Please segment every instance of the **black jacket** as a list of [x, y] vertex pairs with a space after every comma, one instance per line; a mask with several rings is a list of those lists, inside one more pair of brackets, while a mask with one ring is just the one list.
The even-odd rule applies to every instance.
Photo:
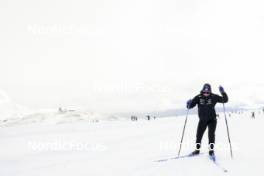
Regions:
[[226, 93], [223, 93], [222, 96], [217, 95], [212, 93], [207, 97], [200, 93], [200, 94], [194, 97], [190, 105], [190, 108], [192, 108], [198, 105], [198, 112], [200, 120], [205, 120], [216, 119], [216, 115], [215, 108], [216, 103], [227, 103], [228, 101], [228, 97]]

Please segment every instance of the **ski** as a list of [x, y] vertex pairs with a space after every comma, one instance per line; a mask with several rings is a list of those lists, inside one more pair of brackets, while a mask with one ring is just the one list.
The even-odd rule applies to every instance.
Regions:
[[[166, 158], [166, 159], [155, 160], [155, 162], [165, 162], [171, 160], [175, 160], [179, 159], [186, 158], [194, 157], [202, 155], [202, 154], [197, 155], [189, 154], [187, 155], [185, 155], [177, 157]], [[216, 160], [216, 157], [214, 156], [209, 156], [210, 161], [212, 161], [212, 162], [215, 166], [221, 170], [226, 173], [228, 172], [228, 170], [220, 165]]]
[[185, 158], [193, 157], [201, 155], [202, 154], [197, 155], [189, 154], [187, 155], [185, 155], [177, 157], [173, 157], [165, 159], [155, 160], [155, 162], [165, 162], [171, 160], [175, 160]]
[[229, 171], [223, 167], [216, 161], [216, 157], [213, 155], [214, 156], [209, 156], [209, 158], [214, 164], [216, 166], [221, 170], [226, 173]]

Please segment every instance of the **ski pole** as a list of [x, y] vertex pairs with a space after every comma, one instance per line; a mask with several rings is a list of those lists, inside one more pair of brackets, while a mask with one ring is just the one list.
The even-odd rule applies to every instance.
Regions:
[[229, 144], [230, 146], [230, 151], [231, 157], [233, 160], [233, 155], [231, 141], [230, 137], [228, 124], [226, 115], [225, 106], [223, 102], [223, 108], [224, 112], [225, 120], [227, 131]]
[[186, 116], [183, 130], [181, 139], [180, 146], [178, 153], [178, 158], [180, 155], [180, 153], [181, 149], [184, 136], [185, 130], [185, 129], [187, 122], [189, 111], [189, 110], [188, 108]]

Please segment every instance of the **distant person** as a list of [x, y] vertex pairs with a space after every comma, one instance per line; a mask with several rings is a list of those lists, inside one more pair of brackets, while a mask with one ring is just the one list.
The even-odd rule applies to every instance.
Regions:
[[255, 119], [255, 112], [252, 112], [251, 117]]
[[147, 115], [147, 120], [150, 120], [151, 116], [150, 118], [150, 115]]
[[65, 110], [61, 107], [59, 107], [58, 112], [61, 113], [65, 113], [67, 111]]
[[131, 121], [137, 121], [137, 116], [131, 116]]
[[222, 96], [217, 95], [212, 93], [211, 86], [211, 85], [207, 83], [203, 87], [200, 93], [192, 99], [188, 100], [187, 103], [187, 108], [190, 109], [198, 105], [198, 109], [199, 121], [197, 129], [196, 138], [196, 149], [190, 154], [194, 155], [198, 155], [200, 152], [202, 138], [205, 131], [208, 126], [209, 149], [209, 154], [211, 157], [215, 157], [214, 149], [215, 141], [215, 132], [217, 124], [217, 122], [215, 108], [216, 103], [227, 103], [228, 101], [228, 97], [224, 90], [223, 86], [219, 86], [219, 90]]
[[58, 110], [61, 114], [63, 111], [61, 107], [60, 106]]

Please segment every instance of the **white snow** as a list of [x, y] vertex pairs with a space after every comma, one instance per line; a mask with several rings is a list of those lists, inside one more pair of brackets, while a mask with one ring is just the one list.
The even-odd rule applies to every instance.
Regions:
[[[207, 157], [207, 133], [205, 133], [203, 143], [203, 154], [201, 157], [172, 160], [165, 162], [153, 162], [156, 160], [169, 158], [177, 155], [182, 130], [184, 121], [184, 117], [171, 118], [162, 118], [150, 121], [140, 120], [136, 122], [115, 120], [117, 121], [100, 121], [97, 123], [77, 120], [81, 117], [72, 116], [70, 121], [66, 123], [54, 123], [53, 119], [49, 117], [47, 121], [52, 121], [52, 123], [32, 123], [32, 121], [25, 123], [22, 121], [10, 126], [1, 126], [0, 131], [0, 175], [3, 176], [70, 176], [74, 175], [79, 176], [104, 176], [108, 175], [121, 176], [173, 176], [177, 175], [184, 176], [188, 176], [201, 175], [206, 176], [235, 175], [233, 176], [263, 175], [264, 154], [262, 151], [264, 147], [263, 134], [264, 130], [263, 126], [264, 120], [264, 116], [262, 112], [257, 112], [255, 120], [250, 118], [250, 112], [240, 114], [233, 114], [228, 119], [231, 136], [234, 152], [234, 159], [231, 161], [228, 145], [225, 122], [221, 113], [216, 134], [217, 143], [228, 147], [225, 151], [219, 148], [216, 151], [217, 158], [220, 164], [228, 170], [228, 173], [224, 173], [213, 164]], [[193, 144], [195, 136], [198, 119], [194, 114], [188, 119], [184, 142], [192, 144], [182, 148], [182, 155], [187, 154], [193, 150]], [[37, 114], [31, 119], [42, 119], [41, 115]]]

